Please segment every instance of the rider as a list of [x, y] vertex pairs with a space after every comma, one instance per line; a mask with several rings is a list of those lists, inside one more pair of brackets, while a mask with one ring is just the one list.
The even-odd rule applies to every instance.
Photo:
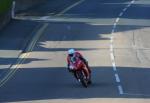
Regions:
[[68, 64], [68, 70], [71, 71], [69, 67], [71, 62], [71, 58], [76, 57], [77, 57], [81, 60], [83, 61], [87, 68], [90, 74], [91, 74], [91, 71], [88, 65], [88, 63], [85, 58], [81, 55], [82, 54], [76, 51], [74, 50], [76, 49], [69, 49], [68, 52], [67, 60]]

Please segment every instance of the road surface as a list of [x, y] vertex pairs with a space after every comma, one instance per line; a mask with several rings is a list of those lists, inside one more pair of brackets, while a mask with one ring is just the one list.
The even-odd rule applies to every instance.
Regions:
[[[150, 8], [150, 1], [146, 0], [78, 0], [67, 5], [61, 5], [59, 9], [51, 11], [47, 8], [52, 5], [49, 1], [44, 5], [39, 6], [38, 10], [35, 8], [24, 13], [20, 14], [16, 17], [16, 20], [33, 23], [37, 23], [40, 25], [39, 29], [34, 29], [35, 37], [27, 48], [27, 52], [22, 54], [19, 58], [17, 64], [12, 65], [10, 72], [14, 72], [5, 76], [3, 80], [5, 81], [1, 83], [0, 92], [0, 102], [22, 103], [56, 103], [60, 102], [65, 103], [127, 103], [141, 103], [150, 102], [150, 74], [150, 46], [149, 42], [150, 34], [150, 16], [149, 12]], [[82, 53], [88, 61], [92, 71], [92, 78], [93, 84], [87, 88], [83, 88], [66, 69], [66, 62], [67, 50], [70, 48], [74, 48]], [[51, 6], [55, 8], [55, 5]], [[13, 59], [9, 59], [10, 62]]]

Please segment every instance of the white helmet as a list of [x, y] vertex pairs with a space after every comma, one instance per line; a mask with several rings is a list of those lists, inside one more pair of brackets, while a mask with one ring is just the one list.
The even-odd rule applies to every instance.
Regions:
[[68, 52], [68, 54], [74, 54], [75, 52], [75, 50], [73, 49], [69, 49]]

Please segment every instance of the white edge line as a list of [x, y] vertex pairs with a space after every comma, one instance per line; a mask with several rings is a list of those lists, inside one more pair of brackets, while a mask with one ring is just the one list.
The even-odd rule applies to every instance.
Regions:
[[123, 89], [121, 85], [118, 85], [119, 94], [122, 94], [120, 95], [124, 94]]
[[122, 11], [119, 15], [120, 18], [123, 14], [123, 13]]

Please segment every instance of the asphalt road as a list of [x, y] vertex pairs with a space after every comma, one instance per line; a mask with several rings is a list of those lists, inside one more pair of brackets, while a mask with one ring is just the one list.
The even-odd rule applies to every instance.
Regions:
[[[68, 5], [59, 7], [63, 10], [56, 10], [48, 12], [48, 4], [42, 5], [38, 9], [38, 13], [41, 18], [48, 15], [45, 19], [41, 19], [40, 21], [34, 21], [34, 17], [29, 13], [33, 19], [25, 22], [36, 23], [43, 25], [40, 29], [36, 30], [35, 35], [40, 35], [38, 40], [31, 52], [26, 53], [22, 61], [14, 75], [10, 77], [8, 81], [0, 88], [0, 102], [29, 103], [56, 103], [60, 102], [65, 103], [126, 103], [141, 103], [150, 102], [150, 69], [150, 46], [149, 42], [150, 24], [150, 16], [149, 12], [150, 8], [150, 1], [146, 0], [130, 1], [132, 0], [84, 0], [73, 7], [72, 2], [67, 10]], [[81, 52], [89, 62], [89, 64], [92, 70], [92, 78], [93, 84], [87, 88], [83, 88], [66, 69], [66, 62], [67, 50], [70, 48], [74, 48]], [[34, 10], [30, 10], [30, 12], [36, 11], [36, 7]], [[55, 16], [57, 19], [50, 17]], [[56, 15], [49, 15], [53, 13]], [[43, 15], [43, 11], [45, 11]]]

